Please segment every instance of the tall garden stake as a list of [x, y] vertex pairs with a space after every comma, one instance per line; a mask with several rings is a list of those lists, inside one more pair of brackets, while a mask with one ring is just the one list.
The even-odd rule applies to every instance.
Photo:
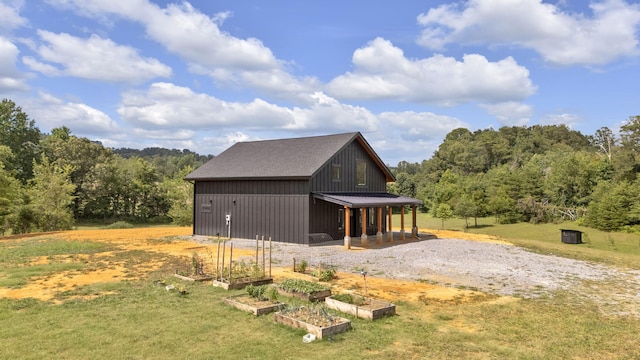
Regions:
[[272, 263], [271, 256], [272, 254], [271, 249], [272, 245], [271, 240], [272, 240], [270, 236], [269, 238], [269, 258], [270, 262], [269, 265], [269, 278], [273, 277], [272, 276], [271, 271]]
[[229, 269], [229, 284], [231, 285], [233, 281], [232, 280], [232, 265], [233, 247], [233, 243], [231, 243], [230, 246], [230, 252]]
[[222, 279], [220, 271], [220, 266], [219, 268], [220, 262], [220, 240], [218, 240], [217, 248], [216, 261], [216, 280], [220, 280], [221, 281]]
[[223, 277], [225, 260], [225, 256], [226, 244], [223, 241], [222, 263], [221, 266], [220, 281], [222, 281]]

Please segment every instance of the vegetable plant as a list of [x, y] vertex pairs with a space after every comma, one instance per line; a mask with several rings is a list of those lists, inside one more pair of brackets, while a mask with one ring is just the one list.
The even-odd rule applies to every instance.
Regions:
[[280, 284], [280, 288], [286, 291], [291, 292], [296, 292], [308, 294], [311, 294], [315, 292], [319, 292], [329, 290], [330, 288], [324, 285], [309, 281], [300, 279], [286, 279]]

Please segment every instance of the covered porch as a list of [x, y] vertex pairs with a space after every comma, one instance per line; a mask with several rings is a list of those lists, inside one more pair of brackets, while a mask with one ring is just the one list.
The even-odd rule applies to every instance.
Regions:
[[[406, 224], [404, 207], [411, 206], [411, 238], [418, 238], [418, 229], [416, 221], [417, 206], [422, 204], [421, 200], [385, 193], [315, 193], [313, 197], [344, 207], [343, 221], [345, 230], [344, 243], [345, 248], [350, 249], [352, 245], [352, 233], [358, 234], [359, 245], [366, 247], [370, 240], [367, 232], [368, 218], [374, 218], [377, 229], [375, 236], [375, 243], [381, 245], [383, 241], [394, 242], [393, 207], [400, 207], [400, 230], [397, 235], [400, 241], [407, 237], [405, 228]], [[352, 215], [354, 211], [359, 213], [360, 224], [352, 224]]]

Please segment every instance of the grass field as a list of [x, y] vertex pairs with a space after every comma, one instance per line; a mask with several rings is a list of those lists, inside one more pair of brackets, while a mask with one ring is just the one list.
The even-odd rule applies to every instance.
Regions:
[[[228, 292], [209, 284], [181, 282], [170, 275], [183, 262], [193, 244], [183, 244], [168, 227], [160, 232], [147, 229], [117, 231], [74, 232], [33, 237], [0, 240], [0, 288], [20, 292], [41, 281], [54, 289], [45, 301], [38, 297], [0, 298], [0, 358], [5, 359], [315, 359], [589, 359], [640, 359], [637, 335], [640, 331], [640, 319], [628, 316], [603, 315], [595, 304], [583, 299], [579, 303], [568, 293], [558, 292], [553, 297], [538, 299], [522, 299], [492, 296], [443, 300], [427, 297], [417, 300], [403, 300], [400, 293], [396, 302], [398, 315], [373, 322], [342, 315], [352, 320], [354, 330], [328, 339], [305, 344], [301, 340], [305, 332], [275, 324], [272, 316], [255, 317], [224, 305], [221, 298], [243, 291]], [[502, 232], [516, 236], [516, 242], [529, 243], [539, 251], [563, 253], [563, 244], [570, 255], [622, 264], [635, 257], [634, 240], [623, 240], [627, 234], [621, 234], [608, 249], [606, 242], [596, 244], [593, 236], [590, 243], [576, 246], [560, 243], [559, 227], [517, 227], [487, 226], [469, 231]], [[80, 278], [90, 275], [110, 274], [100, 281], [93, 280], [66, 287], [64, 278]], [[180, 295], [155, 284], [154, 279], [186, 288], [188, 295]], [[428, 222], [440, 220], [420, 217], [419, 227], [427, 228]], [[168, 251], [173, 245], [183, 245], [182, 251]], [[537, 238], [525, 238], [528, 233], [535, 233]]]
[[[527, 223], [507, 224], [496, 224], [494, 218], [478, 218], [478, 227], [475, 227], [473, 219], [469, 219], [470, 228], [465, 228], [465, 221], [461, 219], [451, 219], [446, 221], [443, 228], [463, 232], [491, 235], [506, 240], [514, 244], [534, 251], [546, 254], [554, 254], [573, 258], [600, 262], [614, 265], [640, 269], [640, 234], [616, 232], [609, 233], [578, 225], [574, 222], [566, 222], [555, 224], [531, 224]], [[442, 220], [434, 218], [426, 214], [419, 213], [417, 217], [417, 224], [420, 229], [442, 229]], [[561, 229], [577, 230], [582, 232], [583, 245], [565, 244], [561, 242]]]

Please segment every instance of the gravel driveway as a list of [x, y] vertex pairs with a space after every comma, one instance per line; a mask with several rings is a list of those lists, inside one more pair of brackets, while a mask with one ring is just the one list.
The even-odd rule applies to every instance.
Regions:
[[[358, 272], [364, 268], [370, 276], [398, 279], [423, 280], [442, 285], [467, 288], [500, 295], [533, 298], [552, 295], [555, 290], [567, 290], [578, 298], [587, 297], [616, 313], [637, 315], [640, 302], [640, 271], [620, 269], [604, 265], [554, 256], [537, 254], [515, 246], [495, 243], [455, 239], [440, 238], [427, 240], [395, 243], [384, 248], [346, 250], [340, 245], [317, 246], [313, 247], [273, 242], [272, 259], [283, 266], [291, 266], [293, 258], [307, 261], [310, 266], [317, 266], [320, 262], [330, 265], [343, 272]], [[234, 239], [234, 247], [255, 247], [255, 241]]]

